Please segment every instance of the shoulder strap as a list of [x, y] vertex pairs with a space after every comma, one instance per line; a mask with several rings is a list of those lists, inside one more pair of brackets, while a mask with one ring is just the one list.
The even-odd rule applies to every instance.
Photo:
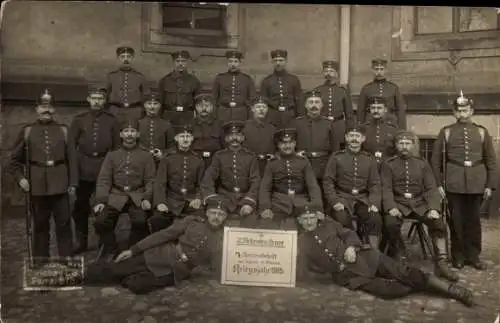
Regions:
[[478, 127], [478, 129], [481, 139], [481, 143], [484, 143], [485, 136], [485, 132], [484, 128], [480, 127]]
[[27, 142], [29, 138], [29, 136], [31, 132], [32, 127], [30, 126], [26, 126], [24, 129], [24, 141]]
[[448, 143], [450, 135], [450, 128], [448, 127], [447, 126], [444, 130], [444, 135], [445, 143]]
[[63, 125], [62, 127], [61, 125], [61, 129], [63, 133], [65, 142], [67, 142], [68, 132], [67, 127]]

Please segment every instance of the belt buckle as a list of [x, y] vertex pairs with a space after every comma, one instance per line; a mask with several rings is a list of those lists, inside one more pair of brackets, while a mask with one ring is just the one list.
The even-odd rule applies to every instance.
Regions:
[[126, 192], [129, 192], [131, 188], [129, 187], [131, 186], [126, 186], [122, 189]]
[[184, 110], [185, 109], [181, 106], [177, 106], [176, 109], [177, 112], [183, 112]]
[[278, 109], [281, 113], [282, 112], [286, 111], [286, 107], [284, 106], [279, 106]]
[[354, 196], [355, 195], [359, 194], [359, 190], [357, 189], [352, 189], [351, 192]]
[[186, 194], [187, 193], [187, 189], [185, 188], [181, 188], [181, 190], [180, 190], [182, 194]]
[[291, 189], [288, 190], [288, 195], [295, 195], [295, 190]]
[[240, 192], [240, 188], [238, 187], [234, 187], [233, 190], [235, 193], [239, 193]]
[[376, 151], [374, 155], [375, 155], [376, 158], [382, 158], [382, 152], [378, 151]]
[[206, 158], [210, 157], [210, 152], [205, 151], [202, 153], [203, 157], [207, 157]]
[[328, 116], [327, 119], [331, 121], [334, 121], [335, 118], [332, 116]]
[[187, 262], [189, 260], [186, 254], [184, 253], [182, 253], [178, 256], [180, 256], [180, 260], [183, 262]]
[[467, 167], [471, 167], [472, 165], [472, 161], [464, 161], [464, 166]]
[[97, 157], [98, 155], [98, 153], [97, 152], [93, 152], [92, 155], [92, 156]]
[[257, 155], [257, 158], [261, 160], [267, 159], [266, 158], [266, 156], [262, 154], [258, 154], [260, 155]]
[[54, 166], [55, 163], [54, 160], [48, 160], [46, 163], [47, 166]]
[[311, 155], [313, 157], [318, 157], [318, 153], [316, 152], [312, 152]]
[[125, 108], [128, 108], [129, 107], [129, 103], [128, 102], [124, 102], [123, 104]]
[[236, 106], [236, 102], [232, 101], [229, 103], [230, 107], [235, 107]]
[[412, 193], [404, 193], [404, 197], [407, 199], [409, 199], [413, 198], [413, 197]]

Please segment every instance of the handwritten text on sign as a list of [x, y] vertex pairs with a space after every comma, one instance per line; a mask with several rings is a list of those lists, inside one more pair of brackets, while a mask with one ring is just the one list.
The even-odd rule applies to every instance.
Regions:
[[295, 287], [296, 271], [297, 243], [297, 231], [268, 230], [258, 229], [251, 229], [232, 227], [224, 227], [224, 242], [221, 283], [226, 284], [257, 286], [290, 287]]

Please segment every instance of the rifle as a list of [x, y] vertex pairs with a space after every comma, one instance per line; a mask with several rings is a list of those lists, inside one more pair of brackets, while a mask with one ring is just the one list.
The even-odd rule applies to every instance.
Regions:
[[[25, 194], [26, 214], [26, 225], [28, 257], [30, 268], [34, 266], [33, 257], [33, 236], [32, 238], [34, 222], [32, 211], [31, 192], [31, 187]], [[25, 155], [24, 176], [27, 180], [31, 186], [30, 165], [29, 142], [26, 134], [24, 140]]]
[[[442, 223], [443, 227], [445, 231], [445, 246], [447, 255], [449, 260], [451, 257], [451, 251], [449, 241], [449, 227], [451, 215], [449, 209], [447, 200], [446, 195], [443, 198], [441, 206], [441, 213], [442, 215], [440, 219]], [[447, 170], [446, 163], [447, 154], [446, 149], [447, 141], [445, 135], [442, 148], [442, 167], [443, 189], [446, 194], [446, 174]]]

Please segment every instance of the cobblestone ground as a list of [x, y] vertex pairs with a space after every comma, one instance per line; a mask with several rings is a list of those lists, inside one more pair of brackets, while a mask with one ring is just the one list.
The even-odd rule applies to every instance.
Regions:
[[[483, 224], [484, 239], [484, 258], [490, 269], [485, 272], [479, 272], [467, 267], [460, 272], [461, 282], [474, 289], [477, 300], [481, 305], [473, 309], [467, 308], [454, 301], [435, 296], [415, 295], [397, 301], [384, 301], [360, 292], [354, 292], [329, 284], [328, 277], [317, 276], [310, 280], [298, 283], [295, 289], [227, 286], [219, 283], [217, 278], [207, 271], [197, 271], [191, 282], [185, 282], [178, 288], [168, 288], [143, 296], [136, 296], [120, 287], [86, 287], [82, 290], [72, 291], [57, 291], [44, 293], [23, 291], [21, 269], [25, 246], [24, 221], [21, 217], [8, 213], [3, 216], [2, 239], [2, 317], [4, 322], [48, 322], [110, 322], [125, 323], [142, 322], [146, 323], [163, 322], [269, 322], [273, 323], [340, 322], [478, 322], [493, 323], [500, 310], [500, 282], [499, 239], [500, 220], [485, 220]], [[95, 256], [95, 250], [88, 255]], [[416, 251], [417, 246], [409, 246]]]

